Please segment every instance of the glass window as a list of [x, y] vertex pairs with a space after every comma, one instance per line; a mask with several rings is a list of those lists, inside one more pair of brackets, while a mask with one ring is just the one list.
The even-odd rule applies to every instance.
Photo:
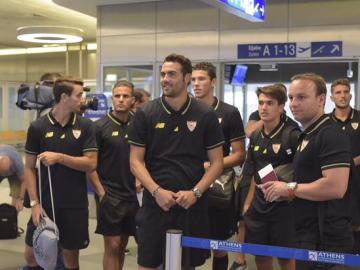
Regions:
[[[8, 123], [9, 125], [8, 129], [11, 130], [22, 130], [26, 129], [24, 122], [25, 116], [25, 111], [20, 109], [15, 105], [17, 100], [17, 90], [18, 89], [13, 86], [8, 87], [9, 99], [8, 113], [9, 119]], [[16, 118], [16, 121], [11, 120]]]
[[130, 81], [134, 84], [135, 88], [142, 88], [144, 89], [153, 95], [153, 65], [144, 65], [142, 66], [124, 66], [108, 67], [104, 67], [104, 79], [103, 92], [111, 92], [114, 85], [118, 80], [125, 79]]

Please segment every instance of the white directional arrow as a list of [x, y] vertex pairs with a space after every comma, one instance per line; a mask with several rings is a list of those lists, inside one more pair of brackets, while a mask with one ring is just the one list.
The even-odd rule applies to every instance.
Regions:
[[263, 17], [264, 15], [265, 10], [263, 5], [262, 5], [259, 10], [260, 10], [260, 11], [262, 14]]
[[314, 55], [322, 52], [325, 47], [325, 45], [322, 46], [318, 49], [315, 51], [314, 51], [313, 55], [314, 53]]
[[340, 51], [340, 46], [337, 44], [333, 44], [333, 49], [331, 50], [331, 54], [333, 54], [337, 51]]

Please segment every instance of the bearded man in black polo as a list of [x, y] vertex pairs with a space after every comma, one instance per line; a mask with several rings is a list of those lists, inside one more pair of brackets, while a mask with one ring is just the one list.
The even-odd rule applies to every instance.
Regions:
[[[163, 96], [150, 102], [136, 113], [129, 139], [131, 145], [130, 160], [132, 172], [145, 188], [142, 207], [137, 213], [138, 237], [138, 259], [139, 269], [156, 269], [163, 261], [165, 234], [167, 229], [182, 229], [185, 235], [204, 237], [208, 236], [208, 224], [206, 191], [220, 174], [223, 168], [222, 144], [224, 140], [218, 120], [212, 108], [188, 96], [187, 88], [190, 82], [192, 69], [190, 60], [181, 55], [172, 54], [166, 57], [161, 68], [161, 84], [163, 92]], [[208, 256], [208, 251], [191, 249], [190, 256], [190, 265], [194, 267], [203, 264]], [[205, 173], [204, 164], [204, 158], [207, 154], [211, 165]]]

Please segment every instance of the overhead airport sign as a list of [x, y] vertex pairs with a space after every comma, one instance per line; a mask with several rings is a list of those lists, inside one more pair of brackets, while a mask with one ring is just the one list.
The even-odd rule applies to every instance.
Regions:
[[200, 0], [208, 4], [224, 10], [225, 11], [245, 19], [254, 22], [263, 22], [265, 18], [265, 14], [266, 6], [265, 0]]
[[292, 43], [278, 43], [244, 44], [238, 44], [238, 59], [243, 59], [276, 58], [319, 57], [339, 57], [343, 56], [343, 45], [342, 41], [328, 41], [324, 42], [314, 42]]

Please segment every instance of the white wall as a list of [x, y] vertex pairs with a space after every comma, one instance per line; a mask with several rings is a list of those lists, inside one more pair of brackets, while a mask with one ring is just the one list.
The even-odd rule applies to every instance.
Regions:
[[290, 0], [289, 6], [287, 0], [275, 0], [267, 1], [267, 15], [265, 23], [251, 23], [235, 16], [218, 10], [202, 2], [194, 0], [171, 0], [167, 1], [102, 6], [98, 7], [98, 30], [97, 34], [98, 50], [98, 65], [129, 63], [139, 63], [161, 61], [168, 54], [174, 52], [184, 54], [194, 60], [213, 60], [230, 61], [237, 60], [237, 43], [297, 42], [335, 40], [342, 40], [344, 44], [344, 56], [360, 56], [360, 0], [336, 0], [326, 1]]

